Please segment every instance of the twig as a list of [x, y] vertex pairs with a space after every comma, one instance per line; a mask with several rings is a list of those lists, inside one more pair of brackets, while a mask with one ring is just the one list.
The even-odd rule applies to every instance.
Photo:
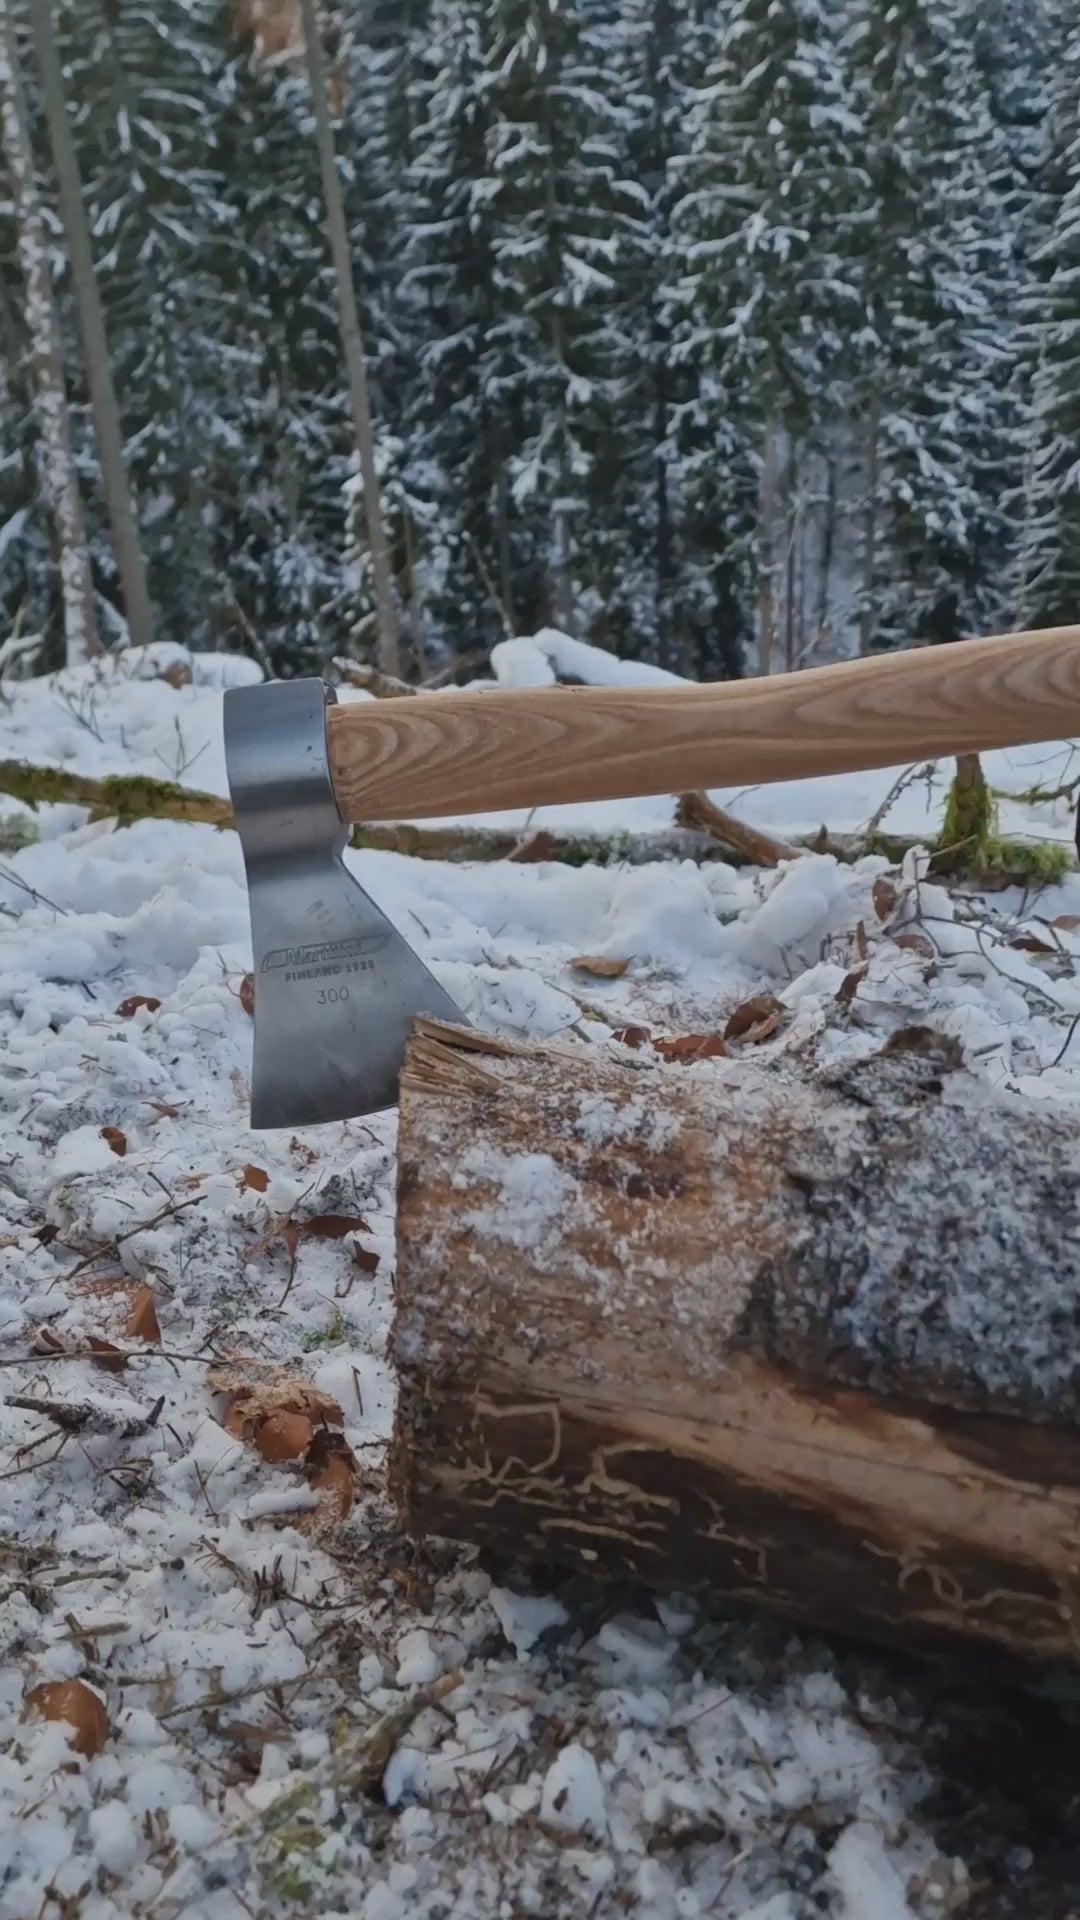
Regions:
[[415, 695], [417, 689], [406, 682], [370, 664], [353, 661], [343, 657], [334, 657], [331, 664], [344, 683], [370, 693], [377, 699], [392, 698]]
[[33, 1396], [11, 1396], [5, 1404], [18, 1409], [39, 1414], [49, 1419], [66, 1434], [82, 1433], [109, 1434], [131, 1439], [145, 1434], [156, 1426], [165, 1401], [162, 1395], [148, 1413], [125, 1416], [89, 1402], [58, 1403]]
[[1080, 1024], [1080, 1012], [1071, 1021], [1068, 1033], [1057, 1056], [1050, 1064], [1051, 1069], [1056, 1067], [1060, 1064], [1069, 1048]]
[[933, 763], [917, 763], [903, 770], [867, 822], [861, 834], [867, 843], [871, 842], [902, 792], [917, 779], [925, 776], [932, 767]]
[[105, 1254], [111, 1252], [129, 1239], [156, 1226], [165, 1219], [173, 1216], [186, 1208], [203, 1203], [206, 1195], [198, 1194], [184, 1200], [171, 1203], [149, 1219], [136, 1224], [93, 1249], [70, 1270], [51, 1285], [71, 1280]]

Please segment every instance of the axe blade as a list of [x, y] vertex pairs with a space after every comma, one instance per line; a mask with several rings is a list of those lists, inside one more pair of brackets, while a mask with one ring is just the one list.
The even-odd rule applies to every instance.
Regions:
[[227, 690], [224, 697], [225, 752], [231, 798], [247, 876], [253, 951], [254, 1043], [251, 1085], [251, 1126], [258, 1131], [309, 1126], [364, 1115], [395, 1104], [407, 1036], [415, 1015], [424, 1014], [465, 1025], [463, 1016], [402, 935], [343, 865], [348, 828], [338, 812], [327, 753], [326, 709], [337, 695], [315, 678]]

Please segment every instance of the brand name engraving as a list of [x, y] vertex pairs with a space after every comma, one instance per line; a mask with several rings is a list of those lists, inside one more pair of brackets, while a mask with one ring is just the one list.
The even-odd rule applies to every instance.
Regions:
[[284, 972], [286, 980], [331, 976], [370, 970], [372, 963], [370, 957], [386, 945], [390, 937], [387, 932], [380, 931], [343, 940], [311, 943], [272, 950], [265, 955], [260, 970], [262, 974]]

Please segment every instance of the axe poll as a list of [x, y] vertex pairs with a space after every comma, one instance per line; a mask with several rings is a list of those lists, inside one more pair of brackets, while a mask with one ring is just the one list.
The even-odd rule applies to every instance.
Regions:
[[1080, 735], [1080, 627], [1063, 627], [912, 650], [759, 679], [683, 686], [497, 689], [342, 704], [318, 678], [279, 682], [225, 693], [225, 739], [229, 784], [248, 877], [254, 958], [255, 1026], [251, 1122], [256, 1129], [299, 1126], [356, 1116], [394, 1103], [407, 1033], [417, 1013], [463, 1022], [461, 1013], [398, 931], [342, 864], [349, 822], [415, 820], [837, 774]]

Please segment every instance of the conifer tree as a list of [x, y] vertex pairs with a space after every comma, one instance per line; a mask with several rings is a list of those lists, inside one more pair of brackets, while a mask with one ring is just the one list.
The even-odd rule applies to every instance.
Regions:
[[1045, 237], [1032, 248], [1031, 280], [1025, 296], [1020, 347], [1025, 398], [1030, 408], [1024, 524], [1019, 559], [1018, 614], [1025, 619], [1053, 624], [1074, 621], [1080, 602], [1080, 25], [1069, 33], [1054, 79], [1048, 156], [1041, 180]]
[[986, 485], [996, 446], [994, 366], [1005, 345], [995, 327], [992, 291], [1007, 246], [1000, 207], [987, 188], [997, 155], [986, 88], [976, 57], [975, 10], [968, 0], [897, 0], [884, 10], [873, 0], [853, 0], [846, 43], [860, 119], [865, 191], [861, 206], [860, 280], [865, 314], [854, 412], [862, 431], [861, 641], [863, 649], [955, 637], [976, 604], [985, 554], [1004, 536], [1001, 520]]
[[689, 118], [686, 153], [674, 168], [681, 190], [674, 212], [681, 270], [672, 295], [679, 321], [678, 357], [697, 369], [696, 452], [686, 464], [686, 489], [699, 526], [713, 521], [744, 607], [753, 600], [759, 670], [795, 665], [805, 645], [807, 613], [792, 573], [805, 458], [834, 421], [841, 343], [852, 332], [857, 300], [839, 245], [838, 216], [844, 209], [852, 171], [851, 120], [835, 40], [834, 13], [816, 0], [729, 0], [724, 26]]

